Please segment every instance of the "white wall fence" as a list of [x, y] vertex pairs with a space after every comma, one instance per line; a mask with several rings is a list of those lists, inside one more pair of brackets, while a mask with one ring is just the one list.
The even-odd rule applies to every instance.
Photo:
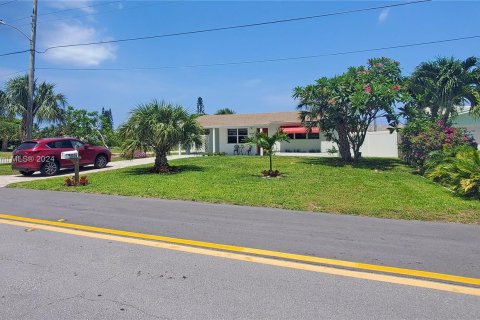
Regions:
[[398, 133], [396, 132], [391, 133], [388, 131], [379, 131], [375, 132], [367, 132], [364, 143], [360, 149], [360, 152], [362, 152], [362, 156], [371, 157], [393, 157], [397, 158], [399, 156], [398, 147]]

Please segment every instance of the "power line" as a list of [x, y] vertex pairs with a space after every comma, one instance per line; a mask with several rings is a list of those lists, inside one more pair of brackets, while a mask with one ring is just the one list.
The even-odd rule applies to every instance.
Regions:
[[6, 5], [17, 1], [19, 0], [10, 0], [12, 1], [8, 1], [1, 3], [0, 2], [0, 6]]
[[221, 27], [174, 33], [130, 38], [111, 40], [83, 43], [60, 45], [48, 47], [42, 51], [36, 51], [39, 53], [45, 53], [52, 49], [83, 46], [96, 45], [112, 43], [116, 43], [133, 41], [146, 40], [150, 39], [170, 37], [211, 32], [245, 28], [262, 26], [267, 25], [284, 23], [297, 21], [314, 19], [340, 15], [354, 13], [376, 10], [397, 7], [428, 2], [433, 0], [419, 0], [409, 2], [365, 8], [355, 9], [338, 12], [329, 13], [317, 15], [285, 19], [262, 22], [231, 26]]
[[[154, 3], [149, 3], [132, 7], [126, 7], [120, 8], [120, 7], [112, 10], [108, 10], [90, 13], [81, 14], [68, 17], [64, 17], [52, 19], [45, 20], [41, 19], [39, 22], [43, 24], [48, 23], [54, 21], [58, 21], [62, 20], [73, 19], [83, 17], [100, 15], [110, 13], [115, 13], [122, 12], [128, 10], [132, 10], [145, 7], [155, 6], [161, 4], [161, 2], [156, 2]], [[28, 26], [31, 24], [28, 23], [19, 25], [19, 27], [22, 26]]]
[[111, 10], [100, 11], [98, 12], [90, 13], [75, 15], [70, 17], [66, 17], [54, 19], [42, 20], [40, 21], [43, 23], [62, 20], [72, 19], [89, 16], [100, 15], [115, 12], [119, 12], [127, 10], [131, 10], [144, 7], [155, 6], [160, 4], [162, 3], [158, 2], [156, 3], [149, 3], [141, 5], [139, 5], [131, 7], [119, 8]]
[[13, 55], [18, 54], [29, 52], [30, 52], [30, 49], [28, 49], [26, 50], [18, 51], [6, 53], [0, 54], [0, 57], [5, 56]]
[[[83, 46], [122, 42], [144, 40], [158, 38], [170, 37], [210, 32], [244, 28], [261, 26], [266, 25], [290, 22], [313, 19], [346, 14], [362, 12], [383, 9], [427, 2], [431, 2], [433, 0], [420, 0], [416, 1], [380, 6], [356, 9], [349, 10], [345, 11], [322, 14], [318, 15], [293, 18], [269, 21], [256, 23], [231, 26], [197, 30], [191, 31], [157, 35], [122, 39], [103, 41], [84, 43], [64, 45], [61, 45], [49, 47], [42, 51], [36, 51], [36, 53], [42, 54], [52, 49]], [[26, 51], [19, 51], [15, 52], [0, 54], [0, 57], [10, 55], [22, 53]]]
[[173, 69], [188, 68], [210, 67], [221, 66], [236, 65], [251, 64], [266, 63], [286, 61], [310, 59], [334, 56], [348, 55], [353, 54], [379, 51], [404, 48], [429, 45], [443, 43], [475, 39], [480, 38], [480, 35], [473, 35], [475, 36], [470, 36], [446, 39], [413, 43], [381, 47], [347, 51], [343, 51], [323, 54], [302, 56], [253, 60], [230, 62], [207, 64], [188, 65], [178, 66], [141, 67], [123, 68], [60, 68], [40, 67], [36, 69], [45, 70], [77, 71], [122, 71], [145, 70]]
[[[86, 6], [81, 7], [64, 9], [55, 11], [47, 12], [42, 14], [38, 14], [38, 16], [44, 16], [71, 11], [85, 9], [94, 7], [103, 6], [115, 3], [119, 3], [122, 1], [112, 1], [108, 2], [102, 2]], [[8, 22], [12, 23], [30, 18], [30, 16], [26, 17], [24, 17], [15, 19]]]

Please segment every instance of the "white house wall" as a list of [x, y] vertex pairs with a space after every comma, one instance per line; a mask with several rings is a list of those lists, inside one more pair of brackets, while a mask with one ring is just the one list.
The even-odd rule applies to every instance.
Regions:
[[[245, 126], [239, 126], [237, 127], [219, 128], [218, 142], [219, 144], [219, 152], [224, 152], [231, 155], [233, 154], [235, 144], [229, 144], [228, 141], [228, 129], [232, 129], [247, 128], [248, 130], [248, 135], [250, 136], [256, 133], [256, 128]], [[256, 147], [252, 145], [252, 150], [251, 154], [256, 154]], [[247, 146], [246, 145], [244, 150], [245, 150], [249, 147]]]
[[[476, 141], [476, 142], [480, 144], [480, 119], [473, 118], [469, 113], [464, 113], [457, 116], [457, 117], [453, 119], [454, 125], [454, 127], [461, 127], [465, 128], [472, 134]], [[480, 150], [480, 145], [479, 148]]]
[[[398, 157], [398, 135], [395, 131], [391, 135], [389, 131], [379, 131], [377, 132], [368, 132], [363, 145], [360, 150], [363, 156], [370, 157]], [[284, 142], [276, 144], [277, 151], [283, 152], [290, 151], [293, 156], [294, 151], [304, 153], [312, 151], [326, 153], [333, 145], [338, 149], [336, 144], [325, 139], [324, 135], [320, 134], [320, 139], [291, 139], [290, 143]], [[213, 139], [212, 135], [215, 129], [216, 137], [216, 152], [223, 152], [230, 155], [233, 155], [235, 144], [228, 144], [228, 140], [227, 129], [247, 128], [249, 136], [254, 135], [259, 127], [240, 126], [234, 127], [211, 128], [208, 138], [209, 144], [213, 149]], [[274, 126], [270, 125], [268, 128], [269, 137], [277, 131], [279, 126]], [[257, 148], [253, 145], [251, 154], [256, 155]], [[249, 147], [246, 145], [244, 151]], [[207, 152], [212, 152], [212, 149]]]

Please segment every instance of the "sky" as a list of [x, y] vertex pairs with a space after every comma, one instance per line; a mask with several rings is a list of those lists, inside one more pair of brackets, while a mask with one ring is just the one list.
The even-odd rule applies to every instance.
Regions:
[[[294, 111], [296, 104], [292, 97], [293, 88], [313, 83], [318, 78], [343, 73], [348, 67], [365, 64], [369, 58], [384, 56], [398, 60], [405, 75], [410, 74], [419, 63], [444, 56], [462, 59], [480, 54], [480, 38], [422, 46], [305, 59], [243, 64], [211, 65], [226, 63], [320, 55], [480, 35], [478, 28], [479, 1], [432, 1], [403, 6], [269, 25], [134, 41], [52, 49], [36, 55], [36, 79], [56, 84], [56, 90], [66, 95], [69, 104], [77, 108], [100, 111], [102, 107], [112, 109], [115, 126], [125, 121], [133, 108], [156, 99], [181, 105], [194, 113], [198, 96], [203, 98], [206, 112], [212, 114], [218, 109], [228, 107], [239, 113]], [[42, 51], [51, 46], [150, 36], [308, 16], [402, 3], [402, 1], [125, 1], [100, 1], [86, 0], [54, 1], [38, 0], [37, 50]], [[0, 18], [30, 36], [30, 20], [32, 0], [18, 1], [0, 0]], [[0, 89], [11, 78], [27, 72], [29, 64], [29, 52], [0, 57]], [[12, 27], [0, 25], [0, 54], [28, 49], [28, 39]], [[90, 69], [107, 68], [128, 69], [115, 71], [89, 70], [61, 70], [71, 68]]]

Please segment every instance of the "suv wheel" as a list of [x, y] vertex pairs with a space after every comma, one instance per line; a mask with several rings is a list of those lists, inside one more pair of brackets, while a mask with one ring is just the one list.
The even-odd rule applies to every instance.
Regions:
[[32, 176], [34, 172], [35, 171], [20, 171], [20, 173], [24, 176]]
[[42, 175], [48, 176], [52, 176], [57, 174], [60, 168], [59, 169], [59, 164], [55, 161], [49, 161], [42, 164], [41, 171]]
[[108, 162], [108, 160], [106, 156], [102, 154], [96, 157], [94, 165], [97, 169], [105, 168]]

